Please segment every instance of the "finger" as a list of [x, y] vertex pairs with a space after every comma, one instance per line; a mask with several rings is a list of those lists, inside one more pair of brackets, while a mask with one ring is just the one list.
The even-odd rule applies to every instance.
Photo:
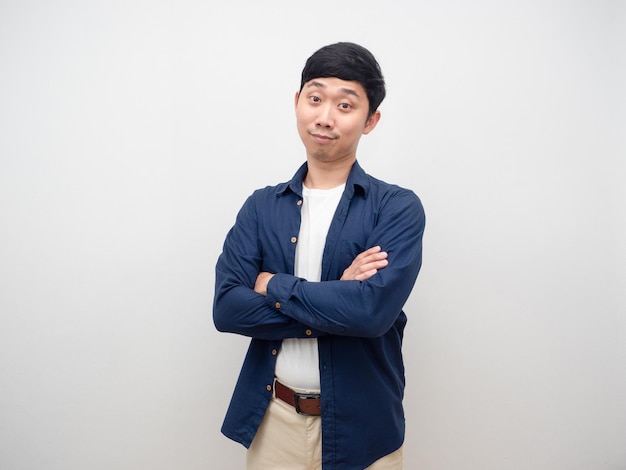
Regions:
[[381, 252], [382, 248], [381, 247], [377, 245], [378, 246], [374, 246], [368, 249], [363, 252], [366, 256], [374, 254]]
[[370, 261], [372, 262], [365, 263], [360, 266], [359, 267], [359, 271], [362, 273], [368, 272], [368, 271], [381, 269], [387, 266], [388, 264], [388, 260], [386, 259], [381, 259], [383, 260]]
[[387, 255], [388, 256], [386, 252], [378, 252], [369, 255], [366, 257], [357, 262], [361, 265], [365, 265], [371, 263], [376, 263], [387, 259]]
[[377, 269], [371, 269], [367, 271], [358, 275], [357, 275], [355, 279], [359, 281], [363, 281], [368, 279], [377, 273]]
[[360, 260], [369, 256], [376, 253], [381, 251], [381, 247], [379, 246], [374, 246], [358, 254], [355, 258], [355, 260]]

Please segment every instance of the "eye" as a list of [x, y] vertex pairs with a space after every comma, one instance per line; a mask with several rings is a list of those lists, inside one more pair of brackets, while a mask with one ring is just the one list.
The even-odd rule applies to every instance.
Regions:
[[345, 110], [349, 110], [351, 107], [352, 106], [348, 103], [340, 103], [339, 106], [340, 109]]
[[321, 100], [318, 96], [314, 95], [310, 97], [310, 100], [315, 103], [317, 103], [321, 102]]

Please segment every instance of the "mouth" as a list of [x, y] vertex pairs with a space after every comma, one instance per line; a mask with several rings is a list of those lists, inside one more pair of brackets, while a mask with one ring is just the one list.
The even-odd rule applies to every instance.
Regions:
[[323, 144], [328, 143], [337, 138], [338, 137], [334, 135], [330, 135], [315, 133], [311, 133], [310, 131], [310, 134], [314, 141], [318, 142]]

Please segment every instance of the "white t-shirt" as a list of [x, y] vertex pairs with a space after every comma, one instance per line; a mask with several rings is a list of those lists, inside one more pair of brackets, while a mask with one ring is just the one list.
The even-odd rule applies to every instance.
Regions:
[[[335, 188], [327, 190], [310, 189], [303, 186], [303, 204], [301, 210], [301, 223], [295, 258], [294, 274], [311, 282], [319, 282], [321, 278], [321, 269], [323, 253], [329, 228], [333, 217], [345, 187], [344, 184]], [[281, 349], [278, 355], [275, 372], [276, 378], [282, 383], [299, 391], [314, 392], [319, 392], [320, 388], [318, 347], [316, 338], [295, 338], [283, 340]]]

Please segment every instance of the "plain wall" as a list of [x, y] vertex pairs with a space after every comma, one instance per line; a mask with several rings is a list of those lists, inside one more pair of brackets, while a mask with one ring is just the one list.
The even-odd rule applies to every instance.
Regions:
[[239, 207], [254, 188], [287, 180], [305, 158], [295, 127], [293, 101], [304, 60], [320, 46], [340, 40], [356, 41], [373, 50], [389, 84], [378, 129], [362, 139], [358, 161], [372, 175], [414, 189], [427, 210], [423, 269], [405, 309], [410, 320], [405, 335], [407, 440], [406, 470], [626, 470], [626, 237], [625, 2], [616, 1], [462, 1], [210, 2], [195, 0], [34, 1], [0, 2], [0, 466], [3, 470], [194, 469], [238, 470], [244, 467], [245, 450], [218, 432], [247, 346], [247, 338], [215, 332], [211, 317], [215, 261]]

